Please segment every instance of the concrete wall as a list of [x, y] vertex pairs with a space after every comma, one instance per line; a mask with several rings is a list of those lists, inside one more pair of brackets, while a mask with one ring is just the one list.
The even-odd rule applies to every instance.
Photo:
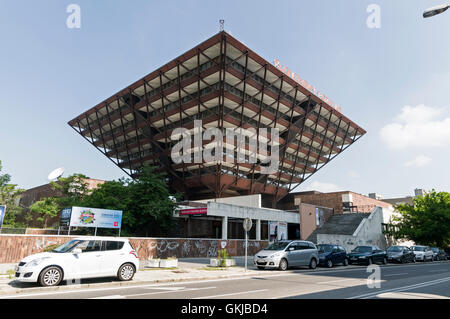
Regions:
[[[333, 210], [328, 208], [322, 207], [317, 207], [319, 206], [304, 203], [300, 203], [299, 207], [300, 221], [300, 233], [301, 239], [305, 240], [313, 233], [315, 229], [322, 226], [333, 214]], [[316, 216], [316, 208], [319, 208], [322, 213], [319, 226], [317, 225]]]
[[[216, 257], [219, 249], [222, 249], [222, 243], [225, 243], [225, 248], [230, 255], [235, 256], [241, 256], [245, 254], [245, 240], [226, 240], [204, 239], [180, 239], [158, 238], [129, 238], [132, 245], [137, 252], [141, 260], [146, 260], [150, 257], [156, 258], [179, 257], [177, 258], [194, 257]], [[61, 244], [74, 238], [78, 238], [83, 236], [62, 236], [40, 235], [12, 235], [0, 234], [0, 263], [14, 263], [18, 262], [23, 258], [29, 255], [42, 252], [45, 247], [56, 244]], [[263, 241], [249, 240], [248, 253], [251, 256], [268, 245], [268, 241]]]
[[208, 215], [215, 216], [221, 216], [235, 218], [244, 218], [248, 217], [254, 220], [283, 221], [290, 223], [299, 223], [300, 221], [299, 214], [297, 213], [273, 209], [241, 206], [222, 203], [209, 202], [207, 207]]
[[200, 200], [194, 202], [206, 203], [211, 202], [212, 202], [229, 204], [241, 206], [253, 207], [257, 208], [261, 208], [261, 194], [257, 194], [253, 195], [247, 195], [241, 196], [227, 197], [214, 199]]
[[387, 249], [387, 242], [385, 236], [382, 232], [382, 224], [387, 213], [388, 212], [383, 212], [384, 208], [377, 207], [368, 218], [363, 219], [363, 220], [352, 235], [344, 235], [322, 234], [317, 234], [317, 243], [322, 244], [329, 243], [342, 245], [347, 251], [349, 251], [360, 245], [376, 245], [383, 249]]
[[301, 205], [300, 203], [300, 238], [303, 240], [307, 239], [316, 228], [316, 216], [315, 207], [314, 205], [306, 204], [302, 203]]

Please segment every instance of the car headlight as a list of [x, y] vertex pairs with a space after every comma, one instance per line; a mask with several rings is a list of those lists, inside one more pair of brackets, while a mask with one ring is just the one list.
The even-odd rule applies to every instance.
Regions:
[[38, 265], [43, 261], [50, 258], [51, 257], [41, 257], [43, 258], [38, 258], [33, 260], [25, 265], [27, 267], [34, 267]]
[[363, 259], [367, 258], [365, 257], [367, 256], [361, 256], [358, 258]]
[[275, 258], [281, 256], [282, 253], [280, 252], [278, 253], [273, 254], [268, 258]]

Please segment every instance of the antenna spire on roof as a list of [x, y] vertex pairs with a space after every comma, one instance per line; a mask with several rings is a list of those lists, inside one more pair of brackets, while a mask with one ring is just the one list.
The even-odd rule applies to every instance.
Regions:
[[225, 20], [221, 19], [222, 20], [219, 20], [220, 27], [220, 31], [223, 32], [224, 30], [224, 26]]

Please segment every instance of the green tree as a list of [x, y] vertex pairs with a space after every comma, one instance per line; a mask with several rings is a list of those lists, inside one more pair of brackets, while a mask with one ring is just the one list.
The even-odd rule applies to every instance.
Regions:
[[3, 223], [3, 226], [14, 227], [24, 227], [24, 224], [16, 221], [16, 217], [22, 212], [22, 208], [17, 204], [19, 200], [20, 194], [24, 192], [24, 189], [19, 189], [16, 184], [10, 184], [11, 176], [8, 174], [1, 174], [2, 168], [2, 164], [0, 160], [0, 205], [6, 205], [6, 210]]
[[144, 167], [139, 174], [134, 180], [128, 179], [120, 179], [117, 181], [108, 181], [101, 185], [83, 198], [80, 206], [97, 208], [123, 210], [122, 229], [122, 234], [129, 235], [162, 235], [168, 232], [172, 225], [173, 219], [173, 213], [176, 207], [175, 199], [179, 195], [171, 196], [163, 174], [156, 173], [154, 168]]
[[59, 213], [61, 209], [61, 208], [57, 201], [55, 197], [49, 197], [36, 202], [30, 207], [31, 212], [39, 214], [39, 218], [38, 216], [36, 221], [43, 222], [44, 226], [44, 228], [47, 228], [47, 224], [49, 219], [56, 217]]
[[179, 196], [179, 194], [172, 196], [170, 193], [163, 173], [157, 173], [155, 168], [144, 166], [136, 179], [129, 182], [130, 201], [127, 207], [128, 211], [131, 215], [129, 227], [146, 236], [150, 233], [156, 235], [162, 235], [166, 233], [170, 230], [174, 220], [173, 213], [176, 207], [176, 200]]
[[58, 179], [58, 181], [50, 183], [54, 190], [59, 191], [60, 195], [55, 197], [56, 202], [60, 205], [61, 208], [66, 207], [75, 206], [79, 206], [83, 201], [90, 193], [88, 186], [85, 180], [90, 178], [82, 174], [74, 174], [69, 176]]
[[393, 229], [390, 234], [397, 239], [408, 239], [420, 244], [441, 247], [445, 247], [450, 245], [450, 193], [444, 192], [437, 192], [434, 190], [424, 196], [418, 196], [413, 199], [413, 204], [400, 204], [396, 206], [396, 210], [400, 213], [400, 216], [394, 218], [390, 228]]

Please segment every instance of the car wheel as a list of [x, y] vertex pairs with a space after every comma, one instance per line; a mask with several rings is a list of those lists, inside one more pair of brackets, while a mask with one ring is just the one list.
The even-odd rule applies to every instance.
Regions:
[[311, 269], [315, 269], [317, 266], [317, 262], [315, 258], [312, 258], [310, 262], [309, 267]]
[[327, 266], [328, 268], [332, 268], [333, 267], [333, 263], [331, 259], [327, 261]]
[[404, 257], [402, 257], [400, 261], [403, 265], [406, 261], [406, 258]]
[[343, 264], [344, 266], [348, 266], [349, 264], [349, 262], [347, 258], [345, 258]]
[[42, 286], [55, 286], [59, 285], [63, 278], [63, 274], [61, 269], [60, 268], [55, 266], [52, 266], [45, 269], [40, 273], [39, 278], [39, 284]]
[[280, 260], [279, 269], [283, 271], [284, 271], [288, 269], [288, 264], [287, 260], [283, 258], [283, 259]]
[[117, 276], [120, 281], [127, 281], [131, 280], [134, 276], [135, 272], [135, 268], [132, 264], [128, 263], [126, 263], [121, 266], [118, 271], [118, 275]]

